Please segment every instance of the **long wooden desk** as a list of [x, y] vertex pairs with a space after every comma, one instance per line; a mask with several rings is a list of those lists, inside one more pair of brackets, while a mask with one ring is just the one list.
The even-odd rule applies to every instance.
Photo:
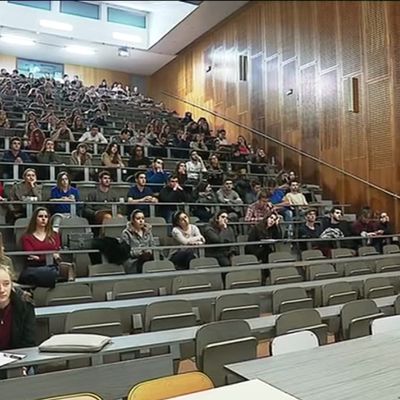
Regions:
[[[137, 350], [153, 348], [167, 345], [170, 346], [170, 351], [175, 359], [180, 359], [180, 345], [184, 343], [191, 343], [194, 339], [199, 326], [190, 327], [156, 332], [150, 332], [124, 336], [114, 337], [111, 344], [105, 346], [100, 352], [94, 353], [40, 353], [38, 347], [19, 349], [15, 353], [22, 354], [26, 354], [25, 358], [3, 367], [1, 369], [15, 369], [24, 366], [45, 364], [51, 362], [56, 362], [85, 358], [91, 358], [94, 365], [101, 364], [104, 356], [111, 354], [120, 354], [132, 352]], [[273, 338], [276, 319], [280, 315], [272, 315], [245, 320], [249, 323], [252, 333], [256, 335], [267, 333]], [[336, 305], [334, 306], [316, 308], [323, 320], [327, 320], [331, 318], [339, 316], [343, 305]], [[392, 306], [397, 296], [379, 298], [374, 300], [378, 307], [381, 308]]]
[[225, 366], [228, 370], [246, 379], [259, 379], [302, 400], [391, 400], [398, 399], [400, 391], [399, 369], [400, 347], [400, 332], [394, 330], [393, 332], [365, 337], [341, 342], [313, 349], [239, 363]]

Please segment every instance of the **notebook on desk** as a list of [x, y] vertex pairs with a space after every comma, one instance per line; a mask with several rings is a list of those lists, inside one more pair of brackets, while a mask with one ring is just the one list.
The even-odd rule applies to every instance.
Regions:
[[0, 367], [5, 365], [9, 364], [18, 360], [21, 360], [27, 356], [25, 355], [12, 353], [4, 352], [0, 352]]

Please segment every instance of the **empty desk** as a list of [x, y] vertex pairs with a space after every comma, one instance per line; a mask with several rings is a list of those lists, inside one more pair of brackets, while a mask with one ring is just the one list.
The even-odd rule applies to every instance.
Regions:
[[246, 379], [259, 379], [302, 400], [389, 400], [398, 399], [400, 392], [399, 368], [400, 350], [400, 332], [395, 332], [371, 336], [341, 342], [312, 349], [234, 364], [226, 366], [228, 370]]

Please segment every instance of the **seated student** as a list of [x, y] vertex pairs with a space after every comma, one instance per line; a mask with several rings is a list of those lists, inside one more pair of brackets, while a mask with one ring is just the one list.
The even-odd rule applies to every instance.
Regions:
[[53, 229], [58, 231], [59, 226], [62, 218], [67, 218], [71, 217], [71, 203], [80, 202], [79, 190], [76, 188], [71, 186], [71, 181], [69, 176], [67, 172], [61, 171], [57, 176], [57, 184], [51, 190], [50, 201], [57, 201], [62, 200], [67, 203], [59, 203], [52, 206], [53, 218]]
[[[236, 238], [234, 232], [231, 227], [228, 226], [228, 215], [226, 211], [221, 210], [215, 214], [203, 231], [203, 235], [206, 241], [206, 244], [217, 244], [236, 243]], [[231, 257], [239, 253], [234, 246], [224, 246], [222, 247], [207, 248], [205, 251], [205, 257], [212, 257], [216, 258], [222, 267], [231, 265]]]
[[[322, 232], [321, 224], [316, 224], [317, 214], [316, 209], [311, 208], [306, 211], [305, 216], [305, 222], [299, 226], [298, 237], [300, 239], [304, 239], [319, 238]], [[307, 243], [301, 241], [299, 246], [301, 250], [307, 250], [308, 248]], [[319, 248], [319, 244], [311, 243], [311, 248]]]
[[264, 263], [267, 263], [269, 254], [274, 251], [275, 247], [272, 243], [263, 243], [263, 241], [270, 239], [280, 239], [282, 235], [279, 225], [280, 218], [276, 212], [271, 210], [266, 213], [264, 219], [252, 228], [249, 233], [248, 238], [248, 242], [260, 242], [259, 244], [247, 245], [245, 251], [249, 254], [254, 254], [258, 259]]
[[133, 168], [141, 168], [145, 169], [149, 167], [151, 163], [149, 158], [144, 155], [144, 147], [139, 145], [136, 145], [133, 149], [131, 156], [128, 161], [128, 167]]
[[163, 160], [159, 158], [155, 158], [152, 164], [152, 168], [146, 171], [146, 178], [147, 182], [151, 187], [154, 193], [159, 193], [163, 187], [163, 185], [167, 183], [170, 174], [163, 170], [164, 164]]
[[[14, 137], [10, 139], [10, 150], [5, 150], [1, 161], [9, 163], [18, 164], [31, 163], [32, 161], [28, 153], [21, 150], [21, 145], [22, 143], [20, 137]], [[4, 179], [9, 179], [13, 177], [13, 165], [3, 165], [2, 169], [3, 173], [2, 174]]]
[[152, 250], [148, 248], [144, 249], [143, 247], [150, 247], [154, 246], [154, 239], [151, 230], [151, 225], [145, 222], [145, 216], [141, 210], [135, 209], [130, 216], [130, 220], [127, 224], [127, 226], [123, 231], [121, 237], [121, 243], [128, 245], [130, 252], [130, 258], [126, 261], [124, 265], [126, 273], [141, 273], [144, 262], [154, 260]]
[[[179, 184], [177, 176], [174, 175], [169, 177], [166, 185], [160, 190], [159, 197], [159, 203], [174, 203], [176, 204], [181, 203], [185, 203], [187, 200], [187, 196], [184, 190]], [[169, 204], [160, 206], [160, 212], [161, 214], [167, 222], [171, 222], [172, 215], [177, 209], [176, 205]]]
[[[18, 183], [14, 183], [11, 188], [9, 197], [11, 201], [18, 201], [22, 202], [33, 201], [42, 201], [42, 186], [37, 183], [37, 179], [36, 170], [29, 168], [24, 171], [23, 176], [23, 181]], [[13, 223], [16, 219], [21, 218], [26, 216], [26, 208], [24, 204], [16, 204], [8, 203], [8, 211], [7, 220]]]
[[273, 208], [272, 204], [268, 200], [268, 193], [263, 190], [258, 193], [258, 201], [255, 202], [248, 207], [246, 212], [245, 219], [246, 222], [258, 223], [264, 219], [266, 214], [270, 212]]
[[43, 254], [32, 254], [28, 255], [26, 264], [20, 275], [19, 279], [20, 283], [42, 287], [46, 287], [53, 288], [57, 281], [75, 280], [75, 273], [73, 264], [63, 263], [61, 257], [58, 253], [61, 247], [61, 240], [60, 235], [53, 230], [50, 221], [50, 213], [45, 207], [39, 207], [33, 213], [28, 225], [25, 233], [21, 238], [21, 243], [22, 247], [25, 252], [41, 252], [50, 251], [54, 252], [52, 256], [53, 262], [49, 264], [46, 263], [46, 256]]
[[[59, 153], [55, 152], [55, 142], [51, 139], [48, 138], [44, 140], [43, 145], [36, 157], [39, 164], [62, 164], [62, 159]], [[49, 170], [48, 166], [39, 165], [41, 166], [37, 166], [38, 171], [40, 179], [49, 179]]]
[[[34, 347], [36, 344], [36, 320], [34, 307], [29, 298], [22, 290], [14, 287], [13, 282], [14, 279], [13, 272], [8, 265], [0, 264], [0, 319], [1, 323], [0, 334], [0, 351], [29, 347]], [[1, 371], [0, 374], [0, 379], [4, 376]]]
[[[200, 245], [205, 243], [205, 239], [196, 225], [190, 224], [188, 215], [182, 211], [176, 211], [172, 217], [172, 223], [173, 227], [171, 235], [178, 244], [186, 246], [188, 245], [193, 246]], [[174, 251], [170, 258], [176, 267], [177, 270], [189, 269], [190, 261], [196, 257], [194, 249], [182, 249]]]
[[[352, 235], [351, 229], [349, 223], [343, 219], [342, 209], [334, 206], [330, 211], [329, 216], [322, 218], [321, 223], [321, 228], [322, 232], [320, 236], [322, 238], [333, 239], [338, 238], [347, 237]], [[321, 250], [326, 256], [330, 256], [330, 248], [335, 247], [335, 243], [332, 239], [322, 243], [321, 246]], [[340, 247], [350, 248], [354, 248], [354, 242], [351, 240], [340, 240]]]
[[74, 142], [74, 136], [72, 132], [68, 127], [66, 121], [62, 119], [62, 120], [59, 121], [58, 129], [55, 131], [51, 137], [51, 139], [56, 145], [58, 150], [65, 150], [66, 148], [65, 142]]
[[[88, 145], [85, 143], [79, 143], [76, 149], [72, 151], [70, 159], [70, 164], [83, 167], [92, 165], [92, 155], [88, 151]], [[81, 181], [84, 180], [84, 172], [83, 168], [78, 168], [70, 167], [71, 176], [72, 180], [77, 180]], [[91, 174], [93, 172], [89, 170]]]
[[135, 176], [135, 180], [136, 184], [132, 186], [129, 190], [127, 195], [128, 199], [128, 204], [135, 205], [127, 207], [129, 216], [134, 209], [138, 209], [142, 211], [146, 217], [150, 215], [150, 210], [148, 205], [138, 205], [141, 203], [157, 203], [158, 199], [154, 196], [151, 188], [146, 185], [146, 174], [143, 172], [137, 172]]
[[102, 166], [107, 167], [114, 180], [117, 180], [117, 176], [116, 169], [125, 167], [125, 165], [120, 154], [119, 146], [115, 143], [108, 143], [106, 150], [101, 154], [101, 160]]
[[100, 143], [107, 144], [108, 142], [104, 135], [99, 131], [99, 127], [96, 125], [92, 125], [90, 131], [85, 132], [78, 140], [79, 142]]
[[384, 235], [390, 235], [394, 233], [393, 227], [390, 223], [390, 219], [388, 213], [383, 211], [383, 212], [379, 213], [379, 221], [375, 225], [375, 231], [371, 234], [367, 235], [371, 238], [371, 244], [375, 247], [378, 252], [382, 253], [383, 246], [388, 244], [392, 244], [396, 238], [375, 238], [375, 236]]
[[211, 185], [207, 182], [201, 181], [194, 191], [193, 197], [195, 202], [199, 204], [193, 208], [193, 215], [198, 217], [202, 222], [208, 222], [212, 217], [215, 213], [215, 207], [208, 205], [199, 205], [202, 204], [217, 204], [218, 200], [215, 192], [213, 191]]
[[[87, 202], [83, 210], [83, 216], [89, 220], [89, 222], [96, 224], [103, 224], [105, 219], [112, 219], [112, 206], [110, 203], [119, 201], [112, 190], [111, 179], [111, 174], [107, 171], [100, 172], [98, 177], [99, 183], [95, 190], [90, 192], [87, 198]], [[117, 209], [118, 215], [122, 217], [122, 213], [120, 208]], [[94, 203], [102, 203], [100, 204], [92, 204]]]
[[240, 207], [234, 206], [237, 205], [243, 204], [243, 200], [241, 199], [239, 195], [233, 188], [233, 182], [231, 178], [226, 178], [223, 185], [217, 192], [217, 198], [219, 202], [226, 205], [222, 208], [227, 211], [229, 215], [229, 219], [233, 221], [238, 221], [240, 215], [242, 215], [242, 211]]

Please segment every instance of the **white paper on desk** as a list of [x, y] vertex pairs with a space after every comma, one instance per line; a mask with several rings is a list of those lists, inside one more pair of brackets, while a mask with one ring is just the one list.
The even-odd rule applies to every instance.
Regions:
[[0, 367], [22, 359], [26, 357], [26, 355], [17, 354], [13, 353], [0, 352]]

